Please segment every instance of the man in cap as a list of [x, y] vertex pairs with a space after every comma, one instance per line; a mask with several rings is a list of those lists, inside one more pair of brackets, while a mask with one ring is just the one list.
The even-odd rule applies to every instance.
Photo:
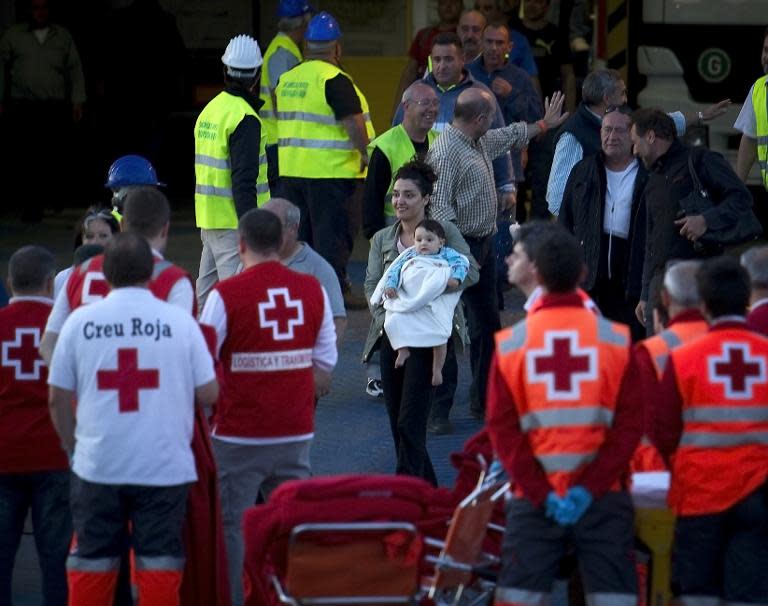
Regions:
[[151, 163], [145, 158], [138, 155], [125, 155], [114, 161], [108, 171], [107, 181], [104, 186], [113, 192], [112, 201], [113, 208], [112, 213], [119, 222], [122, 217], [122, 210], [124, 201], [127, 194], [132, 188], [143, 186], [166, 186], [158, 180], [156, 171]]
[[313, 7], [305, 0], [280, 0], [277, 11], [278, 20], [277, 25], [278, 32], [265, 50], [261, 79], [260, 98], [263, 103], [260, 113], [267, 139], [267, 155], [269, 167], [269, 182], [272, 187], [278, 178], [277, 157], [277, 118], [274, 108], [274, 94], [280, 76], [303, 61], [301, 46], [305, 31], [314, 11]]
[[310, 21], [305, 34], [306, 54], [305, 61], [282, 76], [276, 90], [276, 108], [281, 117], [278, 121], [279, 167], [279, 195], [296, 204], [302, 213], [299, 237], [309, 244], [334, 267], [347, 303], [356, 306], [364, 302], [351, 300], [346, 268], [351, 252], [359, 215], [360, 196], [368, 162], [367, 146], [374, 133], [365, 96], [339, 66], [341, 55], [341, 30], [335, 18], [327, 12], [321, 12]]
[[270, 195], [267, 177], [266, 138], [258, 112], [263, 102], [256, 96], [263, 60], [257, 41], [247, 35], [240, 35], [231, 39], [223, 55], [225, 89], [206, 105], [197, 120], [195, 127], [195, 206], [197, 226], [201, 228], [202, 251], [197, 286], [198, 301], [201, 309], [209, 292], [217, 281], [233, 275], [239, 267], [237, 228], [239, 217], [252, 208], [267, 201]]

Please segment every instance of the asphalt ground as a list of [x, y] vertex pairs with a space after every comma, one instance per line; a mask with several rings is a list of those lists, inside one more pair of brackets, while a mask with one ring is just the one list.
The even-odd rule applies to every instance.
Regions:
[[[320, 401], [316, 415], [316, 432], [311, 454], [313, 471], [317, 475], [330, 475], [344, 473], [393, 473], [396, 464], [386, 411], [382, 398], [373, 398], [366, 394], [367, 371], [360, 361], [370, 321], [368, 310], [348, 310], [348, 325], [334, 376], [331, 393]], [[5, 280], [7, 276], [7, 262], [13, 251], [26, 244], [38, 244], [48, 247], [56, 256], [60, 268], [68, 267], [72, 260], [74, 225], [82, 211], [74, 208], [55, 213], [47, 213], [42, 223], [30, 225], [22, 224], [12, 212], [0, 216], [0, 276]], [[456, 472], [448, 460], [451, 452], [460, 451], [465, 440], [482, 428], [482, 423], [470, 417], [468, 392], [470, 377], [468, 354], [459, 354], [459, 383], [451, 416], [454, 434], [428, 436], [428, 448], [440, 485], [451, 486]], [[189, 271], [195, 277], [197, 273], [201, 246], [190, 201], [188, 207], [175, 205], [166, 257]], [[15, 606], [33, 606], [41, 603], [40, 580], [31, 529], [27, 528], [16, 562], [13, 590]], [[354, 291], [361, 295], [367, 257], [367, 243], [360, 237], [355, 247], [349, 269]], [[514, 288], [505, 294], [506, 309], [502, 314], [502, 324], [507, 325], [521, 315], [523, 296]]]

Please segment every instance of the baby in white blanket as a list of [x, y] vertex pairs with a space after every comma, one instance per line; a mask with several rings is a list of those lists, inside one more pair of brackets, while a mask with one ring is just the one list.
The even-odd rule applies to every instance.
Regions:
[[415, 245], [403, 251], [382, 276], [371, 299], [372, 304], [383, 304], [386, 311], [384, 327], [392, 347], [398, 352], [394, 367], [404, 366], [409, 354], [409, 347], [433, 347], [432, 385], [440, 385], [442, 381], [442, 368], [446, 358], [447, 341], [451, 334], [453, 315], [460, 296], [456, 289], [465, 278], [469, 267], [468, 259], [453, 249], [445, 246], [445, 231], [438, 221], [426, 219], [417, 226], [414, 237]]

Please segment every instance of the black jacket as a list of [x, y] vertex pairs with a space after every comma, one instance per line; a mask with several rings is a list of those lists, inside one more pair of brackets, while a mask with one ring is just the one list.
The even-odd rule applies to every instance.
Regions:
[[[599, 263], [602, 254], [608, 253], [602, 250], [603, 238], [603, 227], [606, 187], [606, 176], [604, 160], [604, 154], [602, 152], [584, 158], [574, 166], [567, 182], [558, 221], [577, 237], [582, 247], [587, 268], [587, 275], [582, 287], [589, 292], [595, 285]], [[645, 208], [642, 196], [649, 175], [641, 164], [638, 168], [633, 190], [631, 214], [628, 238], [629, 253], [623, 279], [625, 290], [628, 298], [638, 299], [640, 295], [645, 243]]]
[[[261, 124], [255, 116], [246, 115], [230, 135], [229, 140], [229, 148], [231, 168], [233, 198], [238, 218], [250, 210], [257, 207], [256, 182], [260, 168], [259, 161], [259, 149], [261, 134]], [[231, 84], [226, 88], [226, 92], [232, 95], [241, 97], [247, 101], [255, 111], [259, 111], [264, 102], [249, 91], [236, 84]]]
[[720, 229], [734, 224], [742, 213], [752, 208], [753, 203], [751, 195], [729, 164], [720, 154], [701, 148], [691, 148], [675, 140], [667, 152], [659, 158], [650, 169], [648, 182], [644, 194], [647, 212], [647, 231], [645, 260], [643, 272], [643, 299], [648, 300], [651, 278], [662, 273], [668, 260], [701, 258], [701, 254], [694, 249], [693, 243], [679, 234], [679, 227], [673, 223], [682, 216], [679, 201], [693, 192], [693, 184], [688, 165], [689, 154], [694, 153], [694, 168], [703, 186], [708, 192], [715, 206], [704, 214], [708, 228]]
[[554, 146], [562, 135], [567, 132], [574, 136], [583, 148], [583, 157], [591, 156], [601, 151], [600, 129], [601, 125], [601, 121], [588, 109], [586, 104], [582, 102], [574, 113], [560, 128], [555, 135]]

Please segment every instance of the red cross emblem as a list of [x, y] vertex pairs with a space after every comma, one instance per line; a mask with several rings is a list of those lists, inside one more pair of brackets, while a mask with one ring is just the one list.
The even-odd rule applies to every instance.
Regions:
[[565, 330], [545, 332], [543, 348], [526, 352], [526, 364], [529, 383], [544, 383], [547, 390], [547, 398], [553, 400], [578, 400], [580, 396], [580, 382], [597, 379], [597, 349], [593, 347], [578, 347], [578, 331]]
[[303, 307], [301, 299], [292, 300], [287, 287], [267, 289], [268, 301], [258, 304], [259, 317], [261, 326], [272, 330], [272, 336], [275, 341], [289, 340], [294, 338], [294, 327], [303, 325], [304, 321]]
[[101, 300], [109, 294], [110, 288], [102, 272], [98, 271], [88, 271], [85, 275], [83, 285], [81, 298], [84, 305]]
[[117, 352], [117, 368], [113, 370], [98, 370], [97, 375], [97, 386], [99, 390], [117, 390], [118, 394], [120, 413], [134, 412], [139, 410], [139, 390], [155, 389], [159, 388], [159, 371], [155, 369], [138, 369], [138, 352], [136, 348], [126, 349], [120, 348]]
[[727, 343], [722, 344], [722, 353], [718, 356], [710, 356], [707, 361], [709, 378], [712, 383], [723, 385], [726, 398], [733, 399], [751, 399], [753, 395], [753, 385], [766, 382], [766, 361], [764, 357], [759, 356], [752, 356], [747, 343]]
[[38, 350], [40, 339], [40, 328], [28, 327], [26, 328], [16, 328], [13, 341], [2, 342], [2, 352], [1, 356], [2, 366], [13, 368], [15, 379], [19, 381], [32, 381], [40, 379], [40, 370], [46, 363], [39, 357]]

